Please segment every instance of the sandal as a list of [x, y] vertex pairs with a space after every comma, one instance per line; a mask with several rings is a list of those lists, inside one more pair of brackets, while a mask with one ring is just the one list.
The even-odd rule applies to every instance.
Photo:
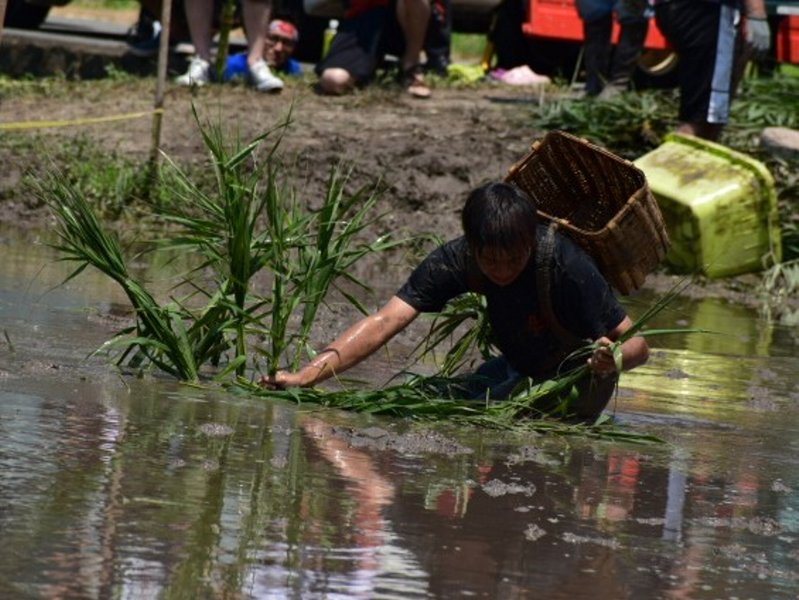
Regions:
[[424, 80], [423, 70], [421, 65], [416, 65], [401, 72], [400, 78], [400, 82], [404, 90], [411, 96], [418, 99], [426, 99], [431, 97], [432, 93], [430, 88]]

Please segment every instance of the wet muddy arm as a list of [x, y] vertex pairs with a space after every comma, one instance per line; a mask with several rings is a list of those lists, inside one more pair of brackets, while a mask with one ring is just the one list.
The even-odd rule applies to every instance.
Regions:
[[364, 360], [380, 348], [415, 319], [419, 312], [398, 297], [394, 297], [377, 312], [355, 323], [324, 349], [308, 364], [296, 373], [279, 372], [273, 380], [263, 379], [262, 384], [273, 384], [284, 387], [308, 387], [341, 373]]

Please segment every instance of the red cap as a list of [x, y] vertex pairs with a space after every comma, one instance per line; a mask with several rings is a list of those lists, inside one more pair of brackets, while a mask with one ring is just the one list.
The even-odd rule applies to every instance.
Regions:
[[290, 39], [296, 43], [299, 38], [298, 30], [296, 28], [292, 23], [278, 19], [270, 21], [269, 28], [269, 33], [275, 35], [279, 35], [285, 38]]

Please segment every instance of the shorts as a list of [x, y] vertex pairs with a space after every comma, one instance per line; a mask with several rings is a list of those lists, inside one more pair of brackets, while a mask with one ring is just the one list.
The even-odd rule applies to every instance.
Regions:
[[680, 92], [679, 118], [681, 122], [698, 123], [726, 124], [729, 119], [730, 104], [736, 82], [736, 60], [741, 54], [740, 38], [737, 25], [739, 16], [738, 10], [729, 5], [701, 0], [676, 0], [656, 5], [656, 23], [679, 56], [678, 73]]
[[402, 54], [404, 43], [395, 15], [396, 8], [393, 2], [388, 6], [378, 6], [354, 16], [343, 19], [332, 41], [329, 52], [315, 68], [316, 74], [320, 76], [324, 70], [331, 68], [339, 68], [348, 72], [358, 85], [364, 85], [372, 79], [387, 53]]

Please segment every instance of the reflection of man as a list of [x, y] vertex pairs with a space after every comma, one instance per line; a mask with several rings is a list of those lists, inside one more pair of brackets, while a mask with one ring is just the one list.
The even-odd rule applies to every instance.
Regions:
[[371, 587], [375, 584], [373, 580], [381, 570], [379, 554], [388, 542], [388, 525], [382, 511], [391, 504], [395, 495], [395, 487], [389, 480], [382, 476], [369, 455], [350, 446], [345, 440], [335, 437], [330, 426], [315, 418], [307, 418], [302, 425], [304, 430], [311, 435], [312, 441], [327, 461], [331, 463], [348, 483], [347, 489], [351, 491], [357, 503], [353, 521], [353, 536], [358, 552], [354, 554], [358, 561], [356, 573], [360, 584]]

